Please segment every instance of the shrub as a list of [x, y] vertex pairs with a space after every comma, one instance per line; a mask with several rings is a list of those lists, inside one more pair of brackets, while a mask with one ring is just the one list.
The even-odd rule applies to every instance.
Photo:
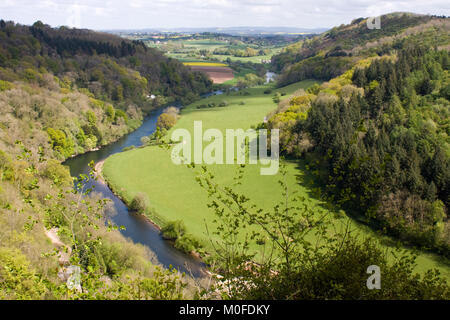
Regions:
[[42, 175], [52, 180], [55, 184], [59, 186], [64, 185], [68, 186], [72, 184], [73, 179], [72, 181], [68, 167], [66, 167], [60, 164], [60, 162], [54, 159], [51, 159], [47, 160], [45, 168]]
[[136, 194], [132, 201], [130, 205], [130, 209], [139, 213], [145, 213], [148, 209], [149, 205], [147, 195], [144, 193], [140, 192]]
[[12, 89], [13, 87], [12, 83], [7, 81], [1, 80], [0, 81], [0, 92], [2, 91], [6, 91]]
[[112, 105], [108, 105], [106, 108], [105, 112], [107, 116], [107, 118], [109, 122], [113, 122], [115, 119], [115, 110], [113, 106]]
[[148, 136], [144, 136], [143, 138], [142, 136], [140, 140], [142, 145], [145, 146], [149, 145], [151, 142], [151, 138]]
[[278, 104], [281, 100], [281, 96], [279, 92], [276, 92], [272, 99], [274, 103]]
[[9, 248], [0, 248], [0, 296], [3, 299], [10, 299], [14, 300], [18, 299], [22, 300], [29, 299], [42, 299], [48, 290], [43, 282], [33, 268], [30, 262], [24, 254], [17, 249]]
[[128, 124], [128, 118], [127, 114], [122, 110], [119, 109], [115, 110], [115, 120], [114, 120], [116, 123], [119, 118], [123, 118], [126, 124], [127, 122]]
[[50, 142], [54, 150], [58, 152], [63, 156], [66, 158], [70, 156], [74, 153], [74, 145], [73, 141], [69, 138], [66, 137], [66, 134], [62, 131], [58, 129], [48, 128], [47, 131], [48, 135], [50, 139]]
[[124, 152], [129, 151], [135, 149], [135, 146], [133, 145], [126, 147], [121, 150]]
[[163, 111], [163, 113], [170, 114], [172, 114], [176, 116], [180, 113], [179, 109], [173, 106], [171, 106], [166, 108]]
[[164, 238], [170, 240], [176, 240], [182, 237], [185, 233], [186, 229], [184, 224], [182, 220], [178, 220], [176, 221], [172, 221], [167, 223], [161, 230], [161, 232]]
[[174, 126], [176, 123], [177, 119], [176, 115], [172, 114], [164, 113], [160, 115], [157, 121], [157, 127], [159, 127], [161, 129], [165, 129], [167, 130]]
[[198, 251], [202, 246], [201, 244], [196, 238], [189, 234], [186, 234], [176, 239], [175, 246], [178, 249], [184, 252], [189, 253], [193, 251]]

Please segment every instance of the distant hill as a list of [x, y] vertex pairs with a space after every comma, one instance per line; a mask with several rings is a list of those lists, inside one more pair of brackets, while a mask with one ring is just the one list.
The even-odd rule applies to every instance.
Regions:
[[272, 62], [273, 70], [283, 74], [280, 78], [280, 85], [292, 83], [308, 78], [314, 78], [322, 80], [328, 80], [341, 74], [355, 64], [359, 59], [373, 55], [382, 55], [400, 43], [405, 37], [414, 38], [419, 42], [429, 45], [445, 45], [449, 43], [450, 18], [399, 12], [380, 16], [381, 29], [370, 29], [367, 25], [367, 18], [359, 18], [354, 20], [349, 24], [333, 28], [315, 37], [303, 40], [286, 48], [283, 52], [273, 57]]
[[105, 30], [106, 32], [115, 33], [147, 33], [165, 33], [163, 32], [172, 33], [205, 33], [205, 32], [226, 34], [231, 35], [273, 35], [280, 34], [287, 35], [310, 34], [318, 34], [327, 30], [327, 28], [309, 28], [287, 27], [248, 27], [244, 26], [242, 27], [227, 27], [193, 28], [176, 28], [154, 29], [119, 30]]

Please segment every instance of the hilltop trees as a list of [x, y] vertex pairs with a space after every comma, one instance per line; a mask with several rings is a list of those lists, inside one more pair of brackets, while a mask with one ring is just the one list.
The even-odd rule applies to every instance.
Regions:
[[[84, 30], [71, 29], [63, 27], [56, 29], [37, 21], [31, 28], [10, 22], [4, 22], [0, 27], [0, 108], [3, 115], [1, 124], [12, 129], [9, 136], [0, 133], [1, 140], [19, 139], [26, 142], [32, 148], [40, 144], [52, 149], [55, 157], [62, 159], [91, 150], [112, 142], [139, 126], [143, 118], [143, 114], [170, 101], [177, 99], [189, 102], [197, 98], [201, 93], [210, 90], [211, 81], [199, 73], [193, 73], [176, 60], [166, 58], [156, 50], [147, 48], [142, 42], [130, 41], [111, 35]], [[150, 92], [155, 95], [155, 99], [148, 98]]]
[[[39, 21], [30, 27], [18, 25], [8, 21], [0, 30], [0, 68], [0, 80], [24, 80], [30, 82], [40, 81], [41, 75], [49, 72], [61, 79], [67, 79], [66, 84], [70, 87], [86, 88], [101, 100], [112, 100], [118, 102], [126, 101], [142, 105], [151, 103], [144, 98], [149, 91], [175, 99], [182, 99], [186, 96], [194, 98], [210, 89], [212, 83], [202, 73], [193, 73], [179, 62], [165, 57], [157, 51], [146, 47], [142, 41], [130, 41], [111, 35], [89, 31], [64, 28], [53, 29]], [[7, 72], [12, 69], [14, 73]]]
[[[383, 27], [379, 29], [369, 29], [366, 24], [367, 19], [360, 18], [354, 20], [348, 25], [342, 25], [310, 39], [305, 39], [288, 47], [279, 54], [272, 57], [272, 67], [281, 74], [279, 78], [279, 85], [281, 86], [293, 83], [301, 80], [310, 78], [327, 81], [338, 76], [353, 66], [359, 60], [374, 56], [380, 56], [392, 53], [399, 48], [406, 35], [416, 38], [418, 42], [425, 43], [429, 46], [434, 46], [436, 42], [442, 40], [445, 44], [449, 21], [448, 18], [441, 18], [433, 16], [404, 13], [394, 13], [381, 16]], [[430, 90], [425, 87], [432, 84], [425, 80], [423, 90]]]

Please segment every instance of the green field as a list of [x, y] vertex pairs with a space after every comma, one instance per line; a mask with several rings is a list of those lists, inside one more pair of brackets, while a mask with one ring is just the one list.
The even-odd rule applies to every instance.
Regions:
[[[167, 54], [168, 56], [179, 60], [183, 62], [190, 62], [211, 61], [201, 57], [198, 52], [201, 50], [206, 50], [212, 53], [216, 49], [221, 48], [244, 49], [247, 47], [256, 47], [250, 44], [231, 45], [226, 41], [213, 39], [197, 40], [178, 40], [174, 39], [166, 43], [162, 43], [158, 45], [152, 44], [149, 46], [167, 50], [168, 50]], [[274, 46], [267, 46], [263, 49], [269, 49], [271, 53], [267, 54], [249, 57], [237, 57], [230, 55], [220, 55], [212, 54], [211, 57], [220, 61], [225, 61], [229, 59], [232, 61], [236, 61], [258, 63], [262, 63], [262, 60], [270, 60], [272, 56], [281, 52], [282, 48], [281, 46], [276, 47]]]
[[[103, 175], [114, 191], [129, 203], [139, 191], [147, 194], [153, 210], [157, 215], [152, 217], [157, 222], [183, 220], [189, 233], [207, 243], [206, 226], [213, 228], [214, 213], [205, 206], [208, 202], [206, 193], [195, 181], [195, 170], [173, 164], [170, 159], [170, 152], [158, 147], [145, 147], [110, 156], [104, 164]], [[264, 95], [264, 91], [269, 85], [244, 90], [250, 95], [238, 94], [215, 96], [199, 101], [182, 110], [182, 116], [174, 128], [184, 128], [193, 131], [193, 121], [203, 121], [203, 129], [216, 128], [221, 130], [241, 128], [245, 129], [262, 122], [265, 116], [276, 107], [272, 100], [272, 95]], [[259, 165], [247, 165], [242, 186], [253, 203], [260, 207], [272, 208], [279, 200], [281, 193], [277, 182], [280, 176], [260, 176]], [[286, 162], [288, 173], [288, 184], [291, 190], [295, 190], [307, 199], [311, 206], [323, 207], [323, 203], [314, 197], [307, 182], [301, 178], [308, 173], [300, 164]], [[208, 168], [215, 173], [217, 183], [230, 186], [236, 171], [236, 165], [213, 165]], [[418, 259], [419, 266], [417, 271], [435, 267], [439, 268], [443, 274], [450, 277], [450, 268], [442, 263], [438, 257], [428, 254], [421, 254]], [[365, 235], [376, 235], [366, 227], [361, 226], [352, 220], [346, 218], [336, 221], [336, 227], [349, 222], [352, 228]], [[311, 86], [312, 81], [304, 81], [281, 89], [280, 92], [292, 93], [299, 88]], [[229, 103], [227, 107], [197, 109], [197, 106], [211, 102], [219, 103], [225, 100]], [[243, 100], [245, 105], [239, 105]], [[384, 242], [390, 242], [387, 237]]]

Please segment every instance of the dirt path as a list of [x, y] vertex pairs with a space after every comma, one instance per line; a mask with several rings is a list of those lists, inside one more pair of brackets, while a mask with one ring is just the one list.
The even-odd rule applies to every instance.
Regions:
[[46, 235], [51, 241], [54, 246], [58, 248], [58, 257], [59, 257], [58, 261], [61, 266], [63, 266], [68, 265], [70, 261], [71, 249], [71, 248], [66, 246], [61, 240], [58, 235], [58, 228], [53, 228], [45, 231]]

